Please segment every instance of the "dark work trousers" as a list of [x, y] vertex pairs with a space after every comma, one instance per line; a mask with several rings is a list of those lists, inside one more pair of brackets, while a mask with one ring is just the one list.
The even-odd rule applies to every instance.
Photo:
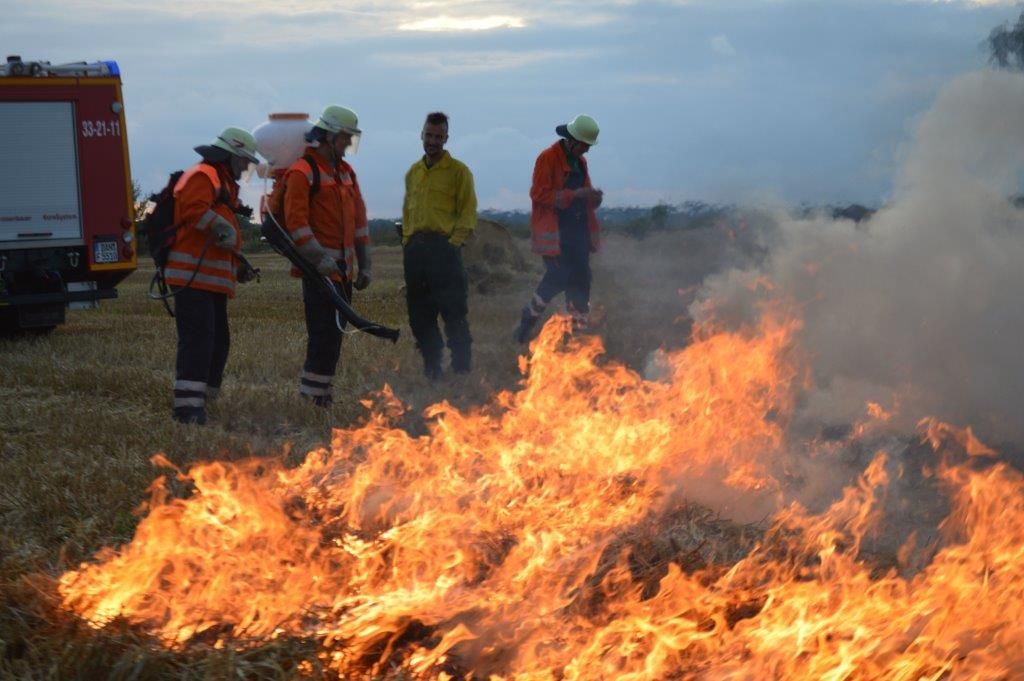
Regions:
[[431, 378], [440, 377], [443, 343], [437, 320], [438, 314], [443, 318], [448, 347], [451, 353], [451, 369], [459, 373], [469, 372], [471, 367], [471, 338], [468, 320], [468, 281], [462, 258], [461, 248], [450, 244], [446, 235], [438, 233], [415, 233], [403, 250], [403, 265], [410, 327], [424, 360], [425, 373]]
[[185, 422], [205, 423], [207, 400], [216, 397], [221, 385], [230, 345], [230, 336], [227, 317], [227, 295], [186, 287], [175, 295], [175, 319], [178, 337], [174, 391], [174, 419]]
[[[307, 338], [306, 356], [299, 384], [299, 394], [310, 399], [320, 406], [329, 406], [333, 399], [333, 381], [339, 360], [345, 323], [322, 284], [303, 277], [302, 286]], [[346, 301], [351, 300], [351, 288], [348, 282], [332, 282], [335, 289]]]
[[[560, 252], [558, 256], [544, 256], [545, 271], [530, 307], [535, 316], [539, 316], [550, 301], [560, 293], [565, 293], [567, 310], [575, 317], [584, 318], [588, 314], [592, 276], [590, 265], [590, 248], [591, 244], [586, 209], [583, 200], [575, 200], [565, 210], [559, 211], [559, 230]], [[572, 173], [566, 183], [566, 188], [574, 189], [583, 185], [583, 174]]]
[[590, 250], [589, 239], [578, 239], [561, 240], [559, 256], [544, 256], [545, 272], [536, 290], [536, 296], [544, 303], [538, 313], [559, 293], [565, 293], [566, 306], [569, 313], [578, 316], [585, 316], [589, 311], [589, 306], [592, 278], [590, 263]]

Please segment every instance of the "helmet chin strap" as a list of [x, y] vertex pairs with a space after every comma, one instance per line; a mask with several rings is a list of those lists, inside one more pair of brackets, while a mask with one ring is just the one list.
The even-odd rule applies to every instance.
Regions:
[[239, 181], [246, 168], [249, 166], [247, 162], [243, 168], [241, 158], [237, 156], [232, 156], [229, 160], [229, 166], [232, 176], [235, 181]]
[[331, 156], [332, 164], [336, 166], [341, 160], [343, 158], [343, 154], [339, 154], [337, 151], [336, 144], [338, 133], [334, 133], [336, 134], [331, 135], [329, 142], [330, 156]]

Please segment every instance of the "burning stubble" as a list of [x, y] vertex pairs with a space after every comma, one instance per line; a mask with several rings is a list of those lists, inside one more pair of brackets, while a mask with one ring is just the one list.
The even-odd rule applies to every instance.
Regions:
[[363, 428], [336, 432], [330, 448], [313, 452], [294, 470], [264, 460], [196, 465], [184, 474], [195, 488], [188, 499], [172, 498], [160, 480], [132, 543], [62, 576], [60, 590], [65, 604], [98, 627], [120, 617], [173, 648], [195, 645], [248, 647], [284, 636], [316, 640], [321, 647], [316, 662], [337, 678], [482, 678], [503, 679], [716, 677], [821, 679], [836, 673], [866, 677], [1012, 676], [1024, 670], [1018, 585], [1024, 576], [1015, 556], [1024, 540], [1024, 478], [1003, 464], [970, 465], [994, 455], [970, 434], [930, 421], [926, 430], [932, 458], [951, 502], [945, 543], [932, 546], [924, 566], [904, 575], [909, 558], [883, 562], [862, 554], [865, 538], [878, 528], [891, 475], [887, 455], [879, 452], [841, 496], [817, 515], [794, 503], [775, 514], [757, 542], [742, 539], [705, 514], [680, 509], [654, 570], [643, 564], [662, 549], [631, 534], [644, 523], [665, 523], [665, 499], [691, 480], [714, 479], [734, 497], [782, 487], [774, 473], [785, 446], [784, 429], [804, 376], [789, 350], [799, 323], [767, 311], [758, 325], [740, 331], [699, 333], [686, 349], [665, 353], [665, 378], [652, 383], [612, 362], [603, 362], [596, 339], [565, 340], [567, 319], [547, 325], [535, 346], [522, 389], [498, 395], [494, 407], [466, 413], [438, 404], [428, 435], [413, 439], [378, 411]]

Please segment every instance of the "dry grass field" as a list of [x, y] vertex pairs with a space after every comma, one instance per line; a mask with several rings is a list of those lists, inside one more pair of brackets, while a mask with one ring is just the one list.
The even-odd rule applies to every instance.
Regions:
[[[253, 256], [263, 282], [244, 285], [229, 306], [232, 340], [224, 388], [206, 427], [178, 425], [169, 419], [175, 343], [173, 319], [146, 294], [152, 270], [144, 266], [119, 287], [119, 299], [103, 303], [99, 310], [69, 312], [68, 323], [48, 335], [0, 339], [0, 649], [0, 678], [35, 679], [94, 678], [290, 678], [289, 660], [299, 659], [309, 642], [284, 640], [246, 652], [203, 650], [174, 655], [127, 629], [94, 633], [56, 607], [52, 579], [105, 547], [130, 540], [138, 519], [134, 513], [156, 473], [149, 459], [160, 451], [179, 466], [203, 460], [285, 455], [287, 462], [298, 462], [308, 450], [329, 442], [331, 430], [359, 422], [367, 412], [360, 400], [387, 384], [410, 409], [403, 425], [412, 432], [423, 431], [422, 408], [444, 399], [464, 408], [484, 403], [500, 388], [514, 388], [520, 376], [511, 332], [539, 274], [538, 258], [528, 256], [529, 269], [482, 293], [471, 285], [471, 326], [474, 337], [474, 372], [467, 378], [428, 383], [406, 325], [399, 248], [375, 249], [375, 283], [356, 298], [356, 306], [368, 317], [404, 329], [397, 346], [358, 333], [345, 339], [334, 407], [327, 412], [299, 399], [295, 388], [306, 342], [298, 281], [288, 278], [285, 260], [273, 254]], [[723, 241], [690, 236], [641, 243], [614, 238], [595, 265], [595, 318], [611, 354], [639, 368], [650, 351], [667, 342], [678, 346], [686, 340], [685, 294], [721, 261]], [[642, 253], [661, 254], [644, 264]]]
[[[469, 288], [475, 371], [429, 383], [407, 329], [398, 247], [375, 248], [375, 282], [354, 301], [365, 316], [404, 330], [397, 345], [357, 333], [345, 338], [334, 406], [326, 412], [297, 397], [296, 383], [306, 343], [298, 281], [289, 278], [285, 261], [274, 254], [253, 255], [263, 282], [245, 285], [229, 306], [233, 342], [224, 387], [205, 427], [177, 425], [169, 418], [175, 337], [173, 320], [146, 293], [152, 270], [142, 267], [99, 310], [70, 312], [67, 324], [46, 335], [0, 340], [0, 680], [337, 679], [341, 668], [373, 681], [442, 678], [440, 665], [413, 673], [408, 651], [442, 649], [437, 632], [493, 602], [522, 606], [521, 628], [558, 653], [582, 650], [560, 645], [576, 622], [590, 622], [606, 633], [628, 619], [603, 620], [639, 596], [670, 625], [698, 622], [697, 639], [715, 633], [722, 657], [684, 645], [655, 678], [689, 678], [749, 656], [751, 637], [805, 616], [802, 597], [859, 592], [869, 580], [889, 579], [894, 593], [924, 593], [918, 606], [929, 612], [947, 607], [946, 580], [921, 573], [940, 545], [929, 538], [950, 506], [929, 477], [909, 474], [896, 483], [882, 533], [861, 545], [848, 530], [858, 513], [809, 516], [808, 536], [751, 511], [731, 522], [698, 503], [725, 509], [745, 496], [698, 471], [707, 452], [731, 458], [746, 426], [780, 434], [788, 418], [768, 402], [778, 386], [798, 375], [730, 333], [690, 339], [689, 307], [708, 274], [758, 261], [764, 252], [758, 236], [713, 227], [630, 238], [612, 235], [594, 262], [593, 329], [606, 350], [585, 373], [573, 372], [579, 357], [553, 348], [564, 341], [547, 333], [527, 384], [510, 333], [541, 272], [535, 255], [516, 271], [484, 270]], [[465, 541], [475, 568], [451, 590], [463, 609], [421, 617], [416, 609], [385, 609], [395, 628], [355, 618], [347, 635], [326, 634], [314, 624], [351, 617], [353, 610], [326, 611], [352, 577], [335, 562], [315, 573], [303, 555], [333, 561], [348, 545], [336, 544], [339, 530], [381, 551], [373, 565], [395, 579], [396, 593], [415, 589], [417, 557], [453, 538]], [[842, 428], [819, 442], [827, 459], [806, 458], [753, 437], [750, 453], [767, 457], [785, 489], [829, 502], [828, 490], [862, 473], [877, 445], [894, 455], [892, 469], [918, 470], [936, 456], [930, 447], [883, 428], [863, 441]], [[515, 535], [485, 521], [491, 511], [503, 520], [514, 509], [554, 537], [562, 530], [593, 553], [568, 604], [538, 616], [532, 580], [528, 596], [488, 591], [499, 572], [506, 589], [523, 581], [517, 567], [503, 572]], [[139, 598], [157, 614], [140, 620], [113, 598], [97, 630], [63, 606], [57, 580], [109, 548], [146, 546]], [[610, 476], [609, 461], [642, 461], [659, 438], [644, 439], [647, 426], [671, 431], [671, 477], [686, 483], [651, 490], [667, 503], [599, 534], [592, 519], [617, 514], [647, 464]], [[896, 622], [867, 607], [817, 621], [822, 670], [835, 667], [853, 633]], [[349, 502], [376, 520], [390, 489], [421, 500], [427, 522], [339, 529]], [[262, 633], [210, 600], [218, 589], [197, 588], [200, 620], [175, 618], [170, 639], [159, 625], [181, 606], [172, 588], [213, 582], [231, 605], [258, 612]], [[490, 656], [450, 650], [444, 678], [487, 679], [521, 649], [502, 644]], [[217, 520], [153, 543], [154, 527], [172, 504], [190, 505]], [[291, 553], [242, 529], [253, 508], [289, 518], [281, 527]], [[154, 480], [169, 471], [150, 462], [157, 452], [189, 475], [165, 482], [172, 503], [140, 514]], [[652, 364], [653, 351], [687, 346], [670, 382], [642, 380], [618, 368], [664, 371], [664, 356]], [[284, 599], [289, 627], [267, 606], [295, 573], [325, 587], [326, 599], [303, 588]], [[407, 406], [404, 415], [378, 419], [364, 429], [371, 401], [385, 385]], [[834, 535], [847, 572], [813, 574], [821, 537]], [[290, 478], [304, 495], [241, 496], [252, 482]], [[210, 496], [195, 470], [249, 470], [251, 480], [220, 476], [229, 493]], [[497, 502], [481, 471], [500, 470], [508, 458], [523, 463], [508, 470], [509, 496]], [[802, 666], [804, 634], [796, 632], [794, 649], [772, 645], [764, 653]], [[793, 575], [787, 593], [762, 613], [776, 582], [762, 583], [768, 574]], [[904, 566], [897, 548], [920, 528], [922, 554]], [[608, 678], [604, 647], [597, 646], [583, 678]], [[382, 496], [346, 497], [346, 477], [363, 479]], [[627, 652], [662, 638], [622, 628]], [[560, 586], [566, 563], [556, 555], [537, 562]], [[750, 400], [731, 394], [752, 375], [753, 412], [736, 408]], [[1011, 495], [995, 483], [987, 490], [1000, 514]], [[325, 456], [307, 453], [333, 445], [332, 463], [319, 478]], [[860, 672], [872, 679], [876, 657], [866, 652]], [[680, 592], [663, 585], [681, 570], [687, 574]], [[1001, 605], [999, 627], [1008, 632], [1013, 613]], [[440, 417], [429, 408], [444, 400], [456, 408]], [[112, 572], [113, 584], [124, 588], [134, 574]], [[748, 678], [796, 678], [802, 675], [764, 672]], [[197, 466], [206, 461], [243, 461], [239, 466]], [[1019, 473], [1009, 471], [1004, 482], [1019, 491]], [[394, 534], [412, 539], [391, 544], [379, 538]], [[681, 597], [684, 617], [666, 604]], [[765, 617], [765, 628], [737, 622]], [[726, 417], [707, 418], [711, 403]], [[998, 593], [1015, 604], [1013, 587]], [[336, 654], [352, 665], [331, 667]], [[105, 600], [109, 584], [92, 592]]]

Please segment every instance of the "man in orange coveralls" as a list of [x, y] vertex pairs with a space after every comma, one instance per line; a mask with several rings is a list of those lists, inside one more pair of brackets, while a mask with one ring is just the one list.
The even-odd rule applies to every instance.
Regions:
[[590, 254], [599, 248], [599, 226], [595, 210], [602, 203], [603, 191], [593, 188], [584, 154], [597, 143], [599, 128], [596, 120], [582, 113], [568, 123], [556, 127], [556, 133], [562, 138], [540, 153], [536, 161], [530, 194], [532, 201], [531, 224], [532, 250], [543, 257], [545, 272], [529, 304], [523, 308], [520, 321], [514, 333], [514, 340], [526, 344], [532, 337], [536, 324], [549, 302], [559, 293], [565, 292], [567, 310], [571, 314], [576, 328], [585, 327], [588, 322], [591, 281]]

